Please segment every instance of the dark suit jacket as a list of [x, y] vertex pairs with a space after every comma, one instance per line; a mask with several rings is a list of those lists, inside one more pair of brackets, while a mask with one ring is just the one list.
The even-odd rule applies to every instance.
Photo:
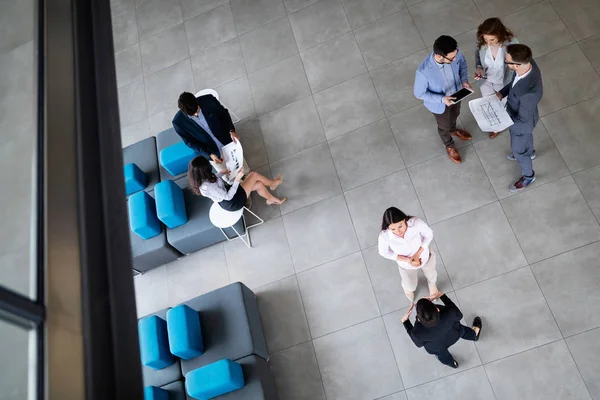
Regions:
[[532, 133], [539, 119], [538, 106], [543, 94], [543, 89], [541, 72], [535, 61], [531, 61], [532, 68], [531, 72], [523, 79], [519, 81], [512, 88], [512, 84], [516, 76], [514, 72], [510, 83], [500, 90], [501, 95], [504, 97], [508, 96], [506, 109], [515, 124], [510, 127], [511, 131], [518, 133]]
[[[210, 154], [214, 154], [221, 158], [220, 153], [215, 143], [208, 133], [195, 122], [181, 111], [178, 111], [172, 121], [174, 129], [188, 147], [192, 148], [204, 157], [210, 160]], [[228, 144], [232, 141], [230, 131], [235, 129], [229, 113], [213, 95], [205, 95], [197, 98], [198, 105], [215, 137], [224, 145]]]
[[444, 294], [441, 299], [446, 306], [436, 305], [440, 310], [440, 319], [437, 325], [433, 327], [427, 327], [417, 320], [414, 327], [409, 320], [405, 321], [404, 325], [409, 335], [417, 347], [425, 347], [426, 351], [431, 354], [435, 354], [448, 348], [457, 342], [460, 338], [460, 321], [463, 316], [461, 312], [455, 304]]

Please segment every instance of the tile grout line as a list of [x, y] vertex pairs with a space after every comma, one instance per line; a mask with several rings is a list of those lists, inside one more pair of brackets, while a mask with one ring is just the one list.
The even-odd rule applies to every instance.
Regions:
[[[139, 20], [137, 10], [138, 7], [135, 5], [135, 1], [132, 0], [134, 11], [136, 24], [136, 28], [138, 35], [138, 39], [137, 43], [138, 49], [140, 53], [140, 60], [142, 76], [142, 83], [144, 91], [144, 96], [146, 111], [146, 117], [143, 118], [127, 126], [132, 126], [133, 124], [138, 123], [144, 119], [148, 119], [148, 126], [147, 135], [144, 139], [154, 136], [150, 134], [150, 119], [149, 121], [150, 116], [149, 114], [148, 99], [146, 87], [146, 83], [144, 70], [143, 59], [141, 51], [141, 38], [139, 28]], [[126, 127], [120, 127], [120, 132], [121, 130]]]

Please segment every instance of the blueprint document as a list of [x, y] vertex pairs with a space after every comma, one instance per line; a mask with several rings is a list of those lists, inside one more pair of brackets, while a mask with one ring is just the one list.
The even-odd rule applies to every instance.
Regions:
[[512, 120], [506, 111], [504, 106], [495, 94], [489, 96], [471, 100], [469, 103], [469, 107], [481, 130], [485, 132], [499, 132], [504, 130], [514, 124]]
[[[226, 182], [232, 183], [235, 177], [243, 166], [243, 149], [239, 140], [238, 139], [237, 143], [233, 141], [222, 148], [222, 155], [226, 168], [231, 171], [229, 175], [223, 177]], [[246, 170], [245, 173], [249, 173]]]

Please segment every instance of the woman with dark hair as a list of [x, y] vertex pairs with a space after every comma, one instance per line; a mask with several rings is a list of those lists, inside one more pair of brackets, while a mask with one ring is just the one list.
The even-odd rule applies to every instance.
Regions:
[[434, 253], [430, 251], [429, 246], [433, 238], [433, 233], [430, 227], [421, 219], [407, 215], [396, 207], [390, 207], [384, 212], [381, 231], [378, 238], [378, 249], [381, 256], [397, 262], [402, 280], [402, 285], [405, 294], [410, 301], [414, 303], [414, 295], [418, 282], [418, 271], [422, 270], [427, 280], [431, 296], [438, 292], [437, 285], [436, 258]]
[[[480, 82], [480, 87], [482, 96], [489, 96], [494, 94], [511, 82], [513, 73], [505, 64], [506, 46], [518, 42], [513, 33], [503, 24], [499, 18], [488, 18], [478, 27], [475, 54], [476, 72], [474, 78]], [[491, 132], [488, 136], [492, 139], [498, 136], [499, 132]]]
[[[216, 176], [213, 171], [211, 164], [206, 158], [199, 156], [190, 161], [188, 168], [188, 173], [189, 187], [195, 194], [207, 197], [216, 202], [224, 209], [228, 211], [236, 211], [242, 209], [252, 191], [256, 191], [261, 197], [265, 198], [268, 205], [281, 205], [287, 200], [286, 198], [280, 199], [271, 194], [267, 188], [274, 190], [284, 181], [282, 176], [272, 180], [265, 177], [253, 171], [248, 174], [243, 182], [241, 182], [244, 175], [243, 167], [236, 176], [232, 185], [228, 188], [226, 188], [224, 181]], [[221, 171], [218, 175], [229, 174], [230, 171]]]

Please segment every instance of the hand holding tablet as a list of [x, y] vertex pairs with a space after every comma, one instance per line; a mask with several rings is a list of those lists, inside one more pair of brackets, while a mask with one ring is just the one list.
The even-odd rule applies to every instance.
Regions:
[[463, 88], [461, 89], [455, 93], [449, 96], [455, 99], [452, 102], [452, 104], [455, 104], [461, 101], [468, 96], [474, 92], [473, 90], [467, 88]]

